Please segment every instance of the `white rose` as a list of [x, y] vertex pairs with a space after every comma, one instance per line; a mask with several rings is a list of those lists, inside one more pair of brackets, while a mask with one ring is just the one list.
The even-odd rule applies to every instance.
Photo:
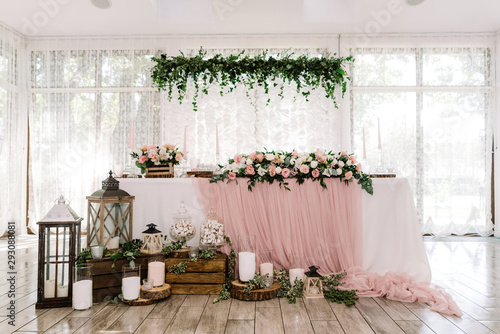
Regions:
[[166, 148], [162, 146], [161, 148], [160, 146], [159, 154], [162, 155], [166, 155], [167, 153], [167, 152]]
[[339, 168], [345, 167], [344, 166], [344, 162], [342, 161], [338, 161], [338, 164]]
[[338, 160], [337, 159], [333, 159], [332, 163], [330, 164], [333, 166], [337, 164], [338, 162]]
[[346, 166], [351, 166], [352, 164], [352, 163], [349, 159], [346, 164], [348, 165]]
[[312, 157], [310, 155], [307, 159], [307, 162], [311, 162], [312, 161]]
[[267, 170], [261, 167], [259, 167], [257, 171], [257, 172], [260, 176], [264, 176], [266, 174]]
[[295, 157], [294, 159], [293, 157], [291, 160], [290, 158], [290, 163], [291, 165], [295, 165], [296, 161]]
[[342, 174], [342, 170], [343, 169], [339, 168], [336, 170], [337, 174], [337, 175], [341, 175]]
[[302, 152], [301, 152], [299, 153], [298, 154], [299, 159], [300, 158], [304, 156], [306, 154]]
[[327, 176], [327, 177], [331, 175], [330, 170], [331, 169], [325, 169], [322, 174], [325, 176]]
[[249, 158], [246, 159], [246, 164], [248, 165], [252, 165], [253, 161]]
[[284, 161], [286, 157], [285, 155], [280, 155], [280, 160]]
[[316, 161], [312, 161], [310, 165], [312, 169], [313, 168], [316, 168], [318, 166], [318, 162]]
[[282, 168], [281, 167], [277, 167], [275, 170], [276, 174], [281, 174]]
[[268, 161], [270, 161], [274, 160], [274, 156], [275, 158], [274, 154], [266, 154], [265, 157]]

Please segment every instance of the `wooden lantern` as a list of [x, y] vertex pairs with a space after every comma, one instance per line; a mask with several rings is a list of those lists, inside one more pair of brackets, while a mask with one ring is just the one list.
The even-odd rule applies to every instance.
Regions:
[[131, 196], [123, 190], [119, 189], [119, 181], [112, 177], [112, 171], [110, 171], [108, 178], [102, 181], [102, 189], [98, 190], [91, 195], [86, 197], [88, 201], [87, 247], [98, 245], [103, 245], [109, 249], [118, 249], [119, 245], [132, 240], [133, 212], [133, 202], [136, 196]]
[[143, 245], [141, 248], [141, 253], [146, 254], [160, 254], [162, 250], [163, 246], [162, 237], [162, 232], [156, 229], [156, 225], [152, 223], [147, 225], [148, 229], [142, 232], [142, 237]]
[[313, 266], [309, 267], [309, 271], [305, 273], [304, 292], [304, 298], [324, 298], [321, 280], [321, 275], [317, 271], [320, 267]]
[[73, 268], [81, 246], [81, 223], [82, 219], [70, 208], [63, 196], [60, 196], [55, 205], [38, 224], [39, 228], [38, 263], [38, 287], [36, 308], [68, 307], [72, 305]]

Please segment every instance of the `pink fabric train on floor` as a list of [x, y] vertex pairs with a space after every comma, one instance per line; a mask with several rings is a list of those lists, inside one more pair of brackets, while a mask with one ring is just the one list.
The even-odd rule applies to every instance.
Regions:
[[431, 309], [443, 313], [461, 316], [461, 311], [451, 297], [441, 288], [428, 282], [414, 282], [409, 275], [389, 273], [382, 275], [367, 272], [361, 269], [363, 248], [362, 231], [362, 213], [361, 188], [355, 183], [348, 186], [336, 179], [325, 179], [328, 189], [322, 189], [318, 182], [307, 180], [299, 186], [293, 178], [289, 182], [290, 191], [281, 188], [276, 184], [258, 184], [251, 193], [247, 188], [246, 179], [238, 179], [238, 184], [234, 181], [228, 184], [221, 182], [210, 184], [208, 179], [194, 178], [193, 182], [199, 202], [206, 216], [210, 208], [214, 208], [223, 220], [226, 232], [231, 238], [236, 248], [237, 235], [256, 234], [258, 256], [259, 250], [270, 248], [274, 250], [275, 263], [277, 267], [290, 268], [293, 253], [303, 252], [306, 265], [319, 265], [322, 274], [336, 273], [346, 270], [348, 274], [344, 288], [358, 290], [358, 295], [367, 297], [384, 296], [390, 299], [407, 302], [419, 301], [431, 305]]

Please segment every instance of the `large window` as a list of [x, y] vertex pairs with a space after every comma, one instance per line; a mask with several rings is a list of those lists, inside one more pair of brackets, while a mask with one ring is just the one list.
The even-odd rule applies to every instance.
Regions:
[[363, 129], [367, 148], [367, 161], [373, 172], [379, 164], [378, 139], [378, 121], [381, 129], [383, 167], [409, 179], [414, 190], [418, 215], [423, 231], [440, 235], [452, 233], [460, 234], [471, 233], [490, 234], [492, 229], [490, 213], [491, 157], [491, 136], [487, 126], [490, 115], [491, 102], [490, 55], [488, 48], [430, 48], [384, 49], [361, 48], [351, 50], [356, 60], [353, 69], [352, 102], [352, 142], [355, 151], [362, 152]]

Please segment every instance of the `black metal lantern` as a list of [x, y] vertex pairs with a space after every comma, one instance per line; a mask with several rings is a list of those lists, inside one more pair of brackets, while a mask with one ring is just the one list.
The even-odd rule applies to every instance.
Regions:
[[119, 245], [132, 240], [133, 212], [133, 202], [136, 196], [131, 196], [123, 190], [119, 189], [119, 181], [112, 177], [112, 171], [110, 171], [108, 178], [102, 181], [102, 189], [98, 190], [91, 195], [86, 197], [88, 201], [87, 246], [103, 245], [109, 249], [118, 249]]
[[82, 219], [72, 210], [62, 195], [56, 203], [43, 219], [37, 223], [39, 227], [38, 264], [38, 287], [36, 308], [63, 307], [71, 306], [72, 302], [73, 268], [81, 246], [81, 223]]
[[160, 254], [162, 250], [163, 246], [162, 236], [162, 232], [156, 229], [157, 224], [151, 223], [147, 225], [148, 229], [142, 232], [142, 237], [143, 245], [141, 248], [141, 253], [146, 254]]

